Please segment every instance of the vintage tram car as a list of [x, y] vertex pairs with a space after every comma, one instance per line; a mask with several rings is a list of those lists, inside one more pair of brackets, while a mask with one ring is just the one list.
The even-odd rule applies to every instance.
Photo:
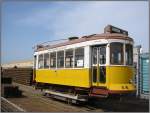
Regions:
[[55, 44], [51, 44], [44, 45], [46, 44], [37, 45], [35, 50], [34, 57], [34, 75], [33, 79], [36, 88], [42, 89], [47, 94], [63, 97], [74, 100], [84, 101], [91, 97], [108, 97], [111, 95], [129, 94], [135, 92], [135, 87], [132, 80], [134, 74], [133, 61], [133, 39], [128, 36], [128, 32], [119, 28], [115, 27], [111, 25], [109, 25], [104, 28], [104, 33], [100, 34], [95, 34], [87, 36], [84, 36], [80, 38], [76, 37], [72, 37], [62, 42]]

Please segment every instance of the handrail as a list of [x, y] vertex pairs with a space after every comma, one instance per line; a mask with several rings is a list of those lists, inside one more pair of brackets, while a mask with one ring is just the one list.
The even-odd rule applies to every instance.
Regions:
[[31, 48], [36, 49], [37, 49], [37, 46], [43, 46], [43, 47], [47, 46], [51, 46], [55, 44], [57, 44], [57, 42], [60, 43], [62, 42], [60, 41], [64, 42], [62, 41], [67, 41], [69, 39], [60, 39], [56, 40], [52, 40], [41, 43], [37, 44]]

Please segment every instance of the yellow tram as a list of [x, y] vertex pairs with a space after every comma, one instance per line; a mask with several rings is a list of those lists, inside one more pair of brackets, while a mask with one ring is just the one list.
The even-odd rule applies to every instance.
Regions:
[[48, 90], [47, 93], [55, 94], [60, 96], [64, 96], [72, 98], [78, 99], [82, 97], [78, 97], [74, 98], [69, 95], [75, 96], [79, 96], [85, 95], [89, 97], [107, 97], [114, 94], [127, 94], [131, 93], [135, 91], [135, 87], [133, 83], [132, 84], [132, 79], [134, 74], [133, 61], [133, 39], [128, 36], [128, 32], [119, 28], [109, 25], [104, 28], [104, 33], [100, 34], [95, 34], [87, 36], [84, 36], [80, 38], [76, 37], [72, 37], [65, 41], [60, 43], [54, 44], [42, 45], [38, 45], [35, 50], [34, 57], [34, 69], [35, 73], [33, 78], [35, 82], [35, 87]]

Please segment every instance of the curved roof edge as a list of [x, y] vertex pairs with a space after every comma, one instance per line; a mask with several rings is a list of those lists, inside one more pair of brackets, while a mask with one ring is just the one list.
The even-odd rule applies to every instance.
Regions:
[[69, 45], [82, 42], [94, 40], [101, 39], [117, 39], [126, 40], [133, 41], [133, 39], [126, 35], [117, 33], [104, 33], [100, 34], [96, 34], [80, 37], [82, 38], [72, 40], [68, 40], [64, 42], [53, 45], [47, 45], [36, 49], [35, 51], [40, 51], [48, 49], [50, 49], [63, 46], [68, 45]]

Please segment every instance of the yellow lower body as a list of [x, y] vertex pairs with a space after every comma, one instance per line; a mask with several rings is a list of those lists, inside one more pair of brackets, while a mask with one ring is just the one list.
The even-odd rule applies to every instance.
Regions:
[[108, 82], [107, 87], [109, 90], [116, 90], [120, 91], [118, 90], [127, 91], [133, 91], [135, 90], [135, 86], [131, 83], [130, 82], [133, 78], [134, 73], [134, 69], [132, 67], [122, 66], [110, 66], [106, 68], [108, 69], [107, 70], [106, 72], [108, 76], [107, 77], [107, 84]]
[[56, 70], [42, 69], [44, 70], [40, 69], [42, 70], [36, 70], [36, 79], [35, 77], [36, 82], [48, 83], [57, 84], [70, 86], [85, 87], [89, 88], [90, 86], [90, 73], [89, 69], [60, 69]]
[[90, 69], [86, 68], [80, 69], [60, 69], [56, 70], [48, 69], [42, 69], [36, 70], [36, 76], [35, 78], [36, 82], [48, 83], [55, 84], [71, 86], [81, 87], [90, 88], [91, 86], [95, 86], [99, 87], [101, 86], [105, 87], [110, 90], [123, 90], [127, 91], [127, 90], [131, 91], [136, 89], [135, 88], [133, 84], [129, 83], [130, 79], [132, 79], [133, 71], [134, 70], [130, 67], [124, 66], [107, 66], [106, 69], [106, 81], [105, 83], [101, 83], [97, 82], [98, 83], [92, 83], [92, 77]]

